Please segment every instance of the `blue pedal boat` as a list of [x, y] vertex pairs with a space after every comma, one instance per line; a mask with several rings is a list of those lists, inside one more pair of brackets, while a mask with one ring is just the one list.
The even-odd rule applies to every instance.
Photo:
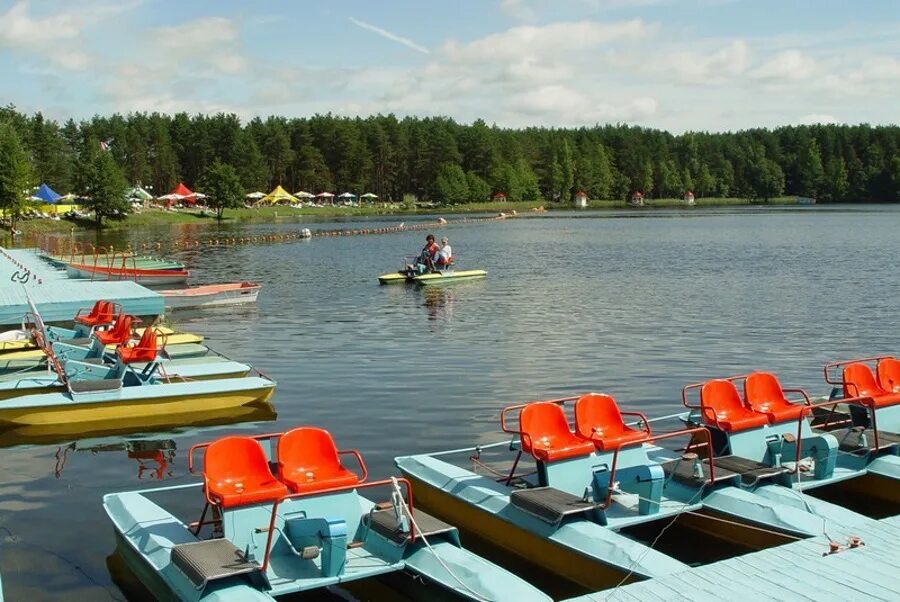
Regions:
[[[799, 499], [795, 492], [807, 491], [823, 499], [846, 500], [849, 492], [858, 500], [852, 507], [874, 509], [875, 517], [900, 513], [900, 457], [900, 438], [895, 434], [878, 428], [883, 423], [891, 424], [889, 412], [900, 406], [878, 406], [877, 397], [853, 395], [814, 404], [803, 389], [783, 389], [775, 374], [765, 372], [755, 372], [686, 386], [682, 393], [683, 404], [691, 410], [683, 419], [688, 426], [706, 426], [713, 435], [713, 451], [717, 468], [740, 473], [744, 489], [761, 491], [771, 498], [779, 494], [770, 484], [786, 486], [789, 490], [779, 493], [787, 501]], [[829, 506], [818, 500], [803, 497], [803, 504], [816, 504], [816, 513], [844, 523], [858, 519], [846, 516], [846, 509]], [[852, 379], [861, 364], [851, 362], [843, 375], [849, 389], [854, 388]], [[839, 403], [850, 409], [849, 424], [845, 414], [835, 412]], [[699, 405], [692, 404], [689, 398], [692, 390], [699, 390]], [[786, 393], [795, 393], [803, 399], [800, 403], [790, 402]], [[726, 507], [734, 506], [734, 501], [718, 500]], [[830, 369], [841, 363], [826, 366], [826, 380]], [[707, 498], [706, 503], [712, 506], [717, 500]], [[737, 384], [743, 385], [743, 395], [738, 391]], [[733, 507], [731, 512], [743, 512]], [[726, 497], [718, 492], [714, 496]]]
[[[824, 527], [834, 531], [872, 520], [823, 500], [805, 499], [771, 479], [786, 472], [781, 470], [758, 471], [747, 478], [745, 468], [760, 469], [756, 464], [710, 454], [716, 443], [712, 430], [701, 424], [684, 430], [654, 434], [647, 419], [640, 413], [622, 413], [611, 396], [592, 393], [577, 397], [508, 406], [501, 413], [501, 430], [516, 435], [511, 441], [456, 450], [395, 458], [399, 470], [411, 481], [422, 504], [445, 518], [528, 560], [534, 561], [578, 584], [596, 590], [608, 587], [621, 579], [633, 580], [663, 576], [688, 568], [678, 556], [663, 554], [652, 546], [673, 520], [696, 535], [743, 549], [761, 549], [802, 537], [820, 535]], [[504, 449], [515, 453], [508, 475], [492, 470], [482, 462], [482, 455], [501, 453]], [[467, 458], [493, 475], [487, 477], [449, 461], [452, 456]], [[684, 455], [661, 446], [660, 442], [691, 437]], [[531, 457], [536, 465], [533, 473], [515, 474], [522, 459]], [[573, 403], [575, 428], [571, 428], [563, 406]], [[639, 429], [625, 423], [623, 414], [636, 416]], [[518, 410], [518, 428], [511, 428], [511, 413]]]
[[[369, 481], [363, 459], [357, 450], [338, 451], [328, 431], [304, 426], [288, 432], [249, 437], [231, 436], [192, 447], [188, 465], [193, 472], [195, 451], [204, 450], [203, 483], [104, 495], [103, 505], [114, 526], [122, 555], [132, 571], [155, 596], [185, 600], [272, 600], [291, 594], [403, 571], [467, 600], [550, 600], [547, 596], [521, 579], [461, 547], [457, 529], [413, 508], [412, 492], [405, 478]], [[177, 490], [201, 490], [206, 502], [198, 522], [187, 524], [151, 498], [177, 497]], [[388, 491], [388, 502], [374, 503], [362, 495], [363, 491], [377, 488]], [[357, 474], [346, 469], [340, 458], [353, 457], [360, 467]]]

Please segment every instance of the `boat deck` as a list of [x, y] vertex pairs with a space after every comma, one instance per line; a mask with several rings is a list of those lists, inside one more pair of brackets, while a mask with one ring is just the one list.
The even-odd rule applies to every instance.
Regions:
[[[45, 322], [69, 322], [79, 309], [92, 306], [97, 299], [108, 299], [121, 304], [127, 313], [140, 316], [152, 316], [164, 313], [164, 300], [161, 295], [132, 281], [92, 281], [88, 279], [70, 279], [65, 271], [54, 267], [40, 258], [34, 249], [6, 249], [0, 246], [0, 325], [19, 325], [28, 308], [25, 290], [36, 306]], [[19, 279], [25, 271], [31, 272], [27, 282], [19, 284]]]
[[744, 599], [749, 595], [755, 599], [812, 601], [865, 599], [874, 600], [900, 600], [900, 557], [897, 553], [897, 542], [900, 537], [900, 515], [860, 525], [852, 530], [866, 545], [823, 556], [829, 549], [827, 537], [820, 536], [756, 552], [618, 588], [573, 598], [566, 602], [587, 602], [604, 600], [631, 601], [713, 600]]

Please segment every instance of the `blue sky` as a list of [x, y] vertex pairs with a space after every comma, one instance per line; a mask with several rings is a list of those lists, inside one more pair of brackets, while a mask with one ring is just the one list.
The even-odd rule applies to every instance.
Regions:
[[548, 0], [362, 1], [272, 0], [257, 3], [202, 0], [0, 0], [0, 101], [60, 119], [132, 111], [234, 112], [246, 119], [256, 115], [304, 116], [319, 112], [354, 115], [392, 112], [399, 115], [447, 115], [467, 123], [479, 117], [502, 126], [574, 126], [622, 122], [671, 130], [727, 130], [811, 122], [896, 123], [900, 77], [900, 8], [894, 0], [861, 0], [854, 3], [829, 0]]

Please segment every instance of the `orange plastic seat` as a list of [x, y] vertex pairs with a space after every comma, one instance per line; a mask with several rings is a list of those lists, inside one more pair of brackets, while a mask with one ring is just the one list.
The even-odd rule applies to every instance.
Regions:
[[358, 476], [345, 468], [341, 464], [336, 446], [329, 432], [322, 429], [311, 427], [300, 427], [285, 433], [279, 440], [277, 446], [277, 454], [280, 480], [288, 486], [292, 492], [303, 493], [360, 483]]
[[535, 459], [546, 462], [550, 462], [589, 454], [593, 452], [595, 447], [593, 442], [579, 437], [570, 431], [568, 421], [561, 406], [551, 402], [536, 402], [527, 405], [521, 411], [519, 416], [522, 450], [532, 455]]
[[611, 450], [626, 444], [638, 443], [647, 439], [651, 434], [647, 431], [634, 429], [625, 425], [622, 415], [614, 398], [610, 395], [590, 393], [582, 396], [575, 403], [575, 418], [576, 432], [579, 436], [592, 441], [597, 449], [601, 451]]
[[778, 423], [788, 421], [798, 421], [804, 411], [804, 406], [791, 403], [786, 397], [778, 380], [773, 374], [766, 372], [756, 372], [747, 376], [744, 382], [744, 395], [747, 403], [754, 412], [766, 415], [770, 423]]
[[211, 502], [225, 508], [275, 501], [289, 494], [287, 487], [275, 478], [270, 470], [265, 453], [257, 441], [249, 437], [229, 436], [211, 443], [207, 449], [204, 458], [204, 478], [207, 495]]
[[735, 432], [762, 426], [768, 424], [768, 417], [753, 411], [744, 404], [734, 383], [728, 380], [716, 379], [705, 383], [701, 389], [700, 396], [701, 410], [704, 421], [711, 426], [716, 426], [727, 432]]
[[131, 337], [131, 329], [133, 321], [133, 317], [129, 315], [119, 314], [113, 327], [108, 330], [102, 331], [95, 331], [94, 336], [104, 345], [116, 344], [117, 345], [127, 343]]
[[149, 327], [145, 329], [143, 334], [136, 346], [129, 346], [126, 344], [120, 344], [116, 349], [119, 358], [125, 364], [129, 364], [139, 362], [152, 362], [156, 360], [158, 345], [157, 338], [165, 335], [154, 328]]
[[111, 301], [97, 300], [88, 314], [81, 315], [81, 310], [74, 318], [74, 322], [92, 327], [102, 324], [107, 324], [113, 322], [114, 312], [114, 305]]
[[890, 357], [879, 360], [877, 365], [876, 372], [878, 383], [883, 390], [888, 393], [896, 393], [900, 392], [900, 361], [896, 358]]
[[[844, 367], [842, 376], [844, 397], [848, 398], [857, 397], [869, 397], [873, 399], [875, 407], [883, 407], [900, 403], [900, 393], [895, 393], [891, 390], [886, 390], [880, 386], [870, 367], [866, 364], [857, 362], [848, 364]], [[882, 370], [883, 375], [886, 370]], [[890, 370], [889, 366], [885, 369]]]

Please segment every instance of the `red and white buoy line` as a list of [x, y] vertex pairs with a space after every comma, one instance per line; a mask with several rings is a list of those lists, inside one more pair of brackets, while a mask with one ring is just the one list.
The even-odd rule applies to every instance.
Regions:
[[[241, 245], [266, 244], [280, 243], [313, 238], [393, 234], [414, 231], [428, 230], [446, 227], [498, 221], [516, 216], [514, 211], [510, 214], [503, 213], [489, 217], [465, 217], [455, 220], [440, 219], [434, 222], [426, 222], [409, 224], [401, 223], [395, 226], [387, 226], [372, 228], [313, 230], [306, 228], [293, 232], [250, 236], [183, 238], [172, 240], [168, 246], [174, 250]], [[131, 252], [163, 252], [163, 243], [155, 243], [129, 244], [126, 251]], [[64, 254], [70, 252], [64, 248], [68, 242], [68, 237], [57, 252]], [[57, 247], [53, 244], [48, 246]]]

